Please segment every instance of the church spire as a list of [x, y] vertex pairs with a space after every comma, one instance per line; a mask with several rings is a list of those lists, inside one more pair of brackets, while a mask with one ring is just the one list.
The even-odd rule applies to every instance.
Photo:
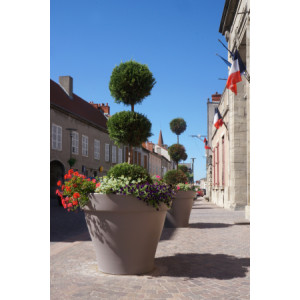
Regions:
[[162, 132], [160, 129], [159, 137], [157, 145], [161, 147], [163, 147], [164, 143], [163, 142]]

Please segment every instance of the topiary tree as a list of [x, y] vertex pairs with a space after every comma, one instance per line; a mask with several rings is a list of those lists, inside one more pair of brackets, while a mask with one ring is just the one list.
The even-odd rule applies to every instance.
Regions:
[[151, 122], [142, 114], [136, 112], [128, 111], [122, 111], [115, 114], [107, 120], [107, 125], [110, 138], [114, 141], [116, 145], [120, 146], [122, 144], [126, 144], [130, 145], [134, 147], [139, 146], [144, 142], [151, 136], [152, 136], [151, 131]]
[[110, 79], [109, 86], [110, 92], [116, 103], [120, 103], [122, 102], [126, 105], [130, 105], [133, 112], [134, 110], [134, 105], [142, 102], [145, 97], [149, 96], [152, 89], [155, 84], [155, 79], [149, 69], [147, 65], [141, 64], [132, 60], [128, 61], [129, 62], [122, 63], [114, 68]]
[[152, 179], [146, 169], [140, 166], [136, 165], [129, 164], [125, 162], [126, 163], [121, 163], [114, 166], [108, 171], [107, 175], [110, 179], [112, 177], [117, 178], [122, 176], [126, 177], [130, 177], [132, 181], [133, 180], [137, 181], [138, 179], [142, 179], [142, 182], [147, 182], [152, 183]]
[[178, 163], [180, 160], [184, 160], [187, 159], [187, 155], [184, 146], [180, 144], [174, 144], [168, 148], [168, 152], [172, 160], [176, 162], [176, 168], [178, 171]]
[[165, 173], [163, 180], [168, 184], [175, 185], [179, 183], [186, 183], [187, 181], [187, 177], [185, 173], [180, 170], [171, 170]]
[[170, 123], [170, 127], [171, 131], [177, 135], [177, 144], [179, 144], [179, 135], [185, 131], [187, 127], [185, 120], [181, 118], [174, 118]]
[[[144, 98], [150, 95], [152, 89], [156, 82], [152, 74], [146, 65], [145, 65], [132, 60], [121, 64], [113, 69], [110, 80], [109, 85], [110, 92], [116, 103], [123, 103], [131, 106], [131, 112], [134, 113], [134, 105], [142, 102]], [[134, 115], [130, 115], [130, 120], [138, 123], [137, 119], [139, 119], [140, 124], [145, 126], [141, 128], [139, 127], [134, 128], [127, 122], [123, 118], [123, 126], [126, 123], [130, 127], [122, 126], [120, 128], [124, 132], [120, 132], [119, 136], [126, 136], [126, 139], [129, 146], [129, 162], [133, 164], [133, 146], [138, 146], [143, 142], [145, 142], [150, 135], [151, 126], [148, 133], [146, 129], [147, 126], [146, 117], [143, 117], [144, 121], [141, 121], [142, 118], [135, 119]], [[117, 134], [116, 130], [111, 130], [116, 138]], [[137, 143], [131, 144], [132, 141], [136, 141]], [[136, 137], [133, 135], [139, 135]]]

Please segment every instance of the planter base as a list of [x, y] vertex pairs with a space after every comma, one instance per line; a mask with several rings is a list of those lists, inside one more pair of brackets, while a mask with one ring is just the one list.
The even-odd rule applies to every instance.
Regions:
[[85, 207], [85, 216], [90, 235], [95, 248], [98, 265], [100, 271], [111, 274], [135, 275], [151, 272], [154, 268], [154, 258], [158, 242], [160, 238], [167, 210], [167, 206], [162, 206], [160, 210], [156, 211], [153, 207], [149, 207], [143, 202], [132, 196], [93, 194], [90, 197], [91, 203]]
[[165, 227], [169, 227], [173, 228], [180, 227], [188, 227], [190, 214], [193, 204], [193, 200], [195, 196], [195, 192], [191, 191], [179, 191], [176, 195], [174, 200], [173, 201], [171, 209], [167, 213], [165, 224]]

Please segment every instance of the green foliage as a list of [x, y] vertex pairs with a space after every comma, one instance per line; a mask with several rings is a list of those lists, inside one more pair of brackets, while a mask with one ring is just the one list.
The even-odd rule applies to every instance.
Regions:
[[146, 169], [140, 166], [132, 164], [128, 164], [127, 162], [123, 162], [125, 163], [118, 164], [114, 166], [108, 171], [107, 176], [109, 178], [113, 178], [111, 177], [118, 178], [122, 177], [130, 178], [135, 181], [142, 182], [152, 182], [152, 180], [149, 174]]
[[68, 161], [68, 163], [70, 166], [70, 168], [72, 168], [76, 162], [76, 159], [71, 157]]
[[164, 176], [164, 178], [163, 178], [166, 183], [171, 185], [175, 185], [179, 183], [183, 183], [187, 182], [187, 176], [180, 170], [169, 170]]
[[149, 96], [152, 89], [155, 84], [155, 79], [152, 74], [149, 70], [147, 65], [141, 64], [132, 60], [122, 63], [114, 68], [110, 78], [109, 87], [112, 96], [115, 100], [116, 104], [122, 102], [126, 105], [134, 105], [138, 103], [142, 102], [145, 97]]
[[183, 145], [179, 144], [174, 144], [168, 148], [168, 152], [171, 158], [171, 159], [177, 163], [181, 160], [185, 160], [187, 157], [187, 155], [185, 151], [185, 147]]
[[115, 114], [108, 119], [107, 125], [110, 138], [118, 145], [123, 144], [133, 146], [140, 146], [144, 142], [151, 136], [152, 136], [151, 131], [151, 122], [147, 118], [147, 117], [142, 114], [130, 111], [122, 111]]
[[170, 123], [170, 127], [171, 131], [177, 135], [179, 135], [185, 131], [187, 127], [185, 120], [181, 118], [174, 118]]
[[188, 173], [188, 167], [185, 165], [178, 165], [178, 169], [185, 173], [185, 174]]

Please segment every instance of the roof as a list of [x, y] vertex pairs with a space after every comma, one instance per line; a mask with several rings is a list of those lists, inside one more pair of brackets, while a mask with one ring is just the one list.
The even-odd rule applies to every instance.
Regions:
[[238, 6], [239, 0], [226, 0], [225, 2], [221, 20], [219, 28], [219, 32], [223, 35], [225, 34], [225, 31], [230, 31], [236, 11]]
[[75, 116], [85, 120], [93, 125], [101, 128], [107, 130], [106, 124], [107, 120], [103, 113], [101, 112], [86, 101], [81, 98], [73, 93], [73, 98], [71, 99], [61, 86], [57, 83], [50, 79], [50, 104], [55, 106]]

